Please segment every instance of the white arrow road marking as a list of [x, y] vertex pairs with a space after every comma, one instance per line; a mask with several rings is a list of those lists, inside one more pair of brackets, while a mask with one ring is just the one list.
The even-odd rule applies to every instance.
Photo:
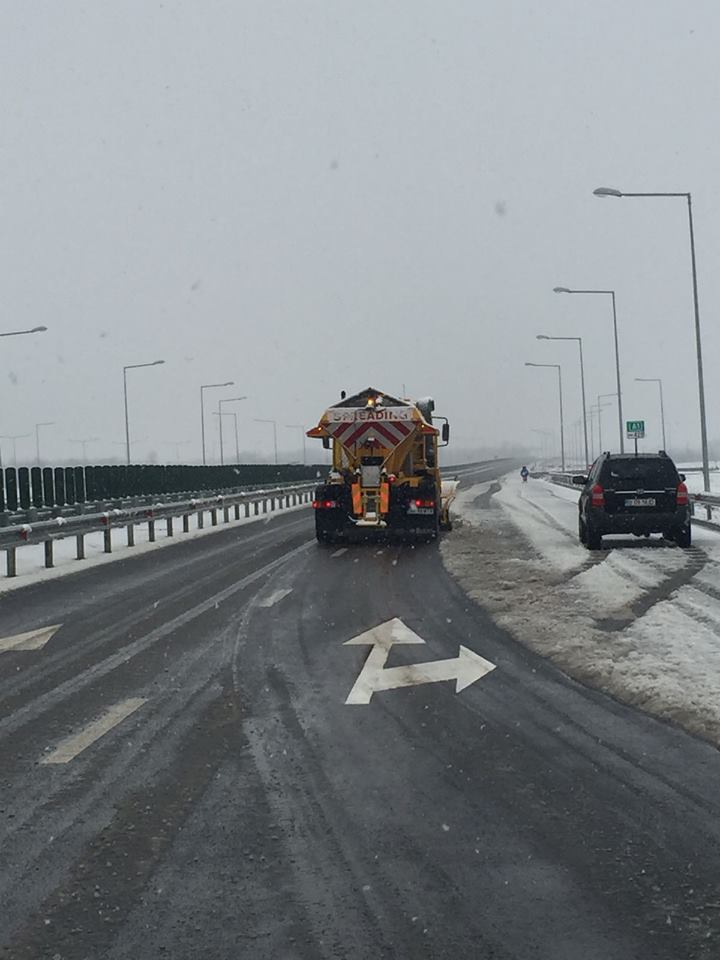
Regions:
[[9, 637], [0, 638], [0, 652], [5, 652], [13, 650], [33, 650], [40, 649], [45, 646], [58, 630], [61, 628], [62, 624], [58, 624], [38, 629]]
[[292, 592], [292, 588], [287, 588], [285, 589], [279, 589], [270, 594], [270, 595], [259, 603], [258, 606], [262, 608], [270, 608], [279, 602]]
[[373, 644], [372, 648], [358, 677], [346, 700], [346, 704], [368, 704], [374, 692], [433, 682], [456, 680], [456, 693], [461, 691], [496, 668], [496, 665], [463, 646], [459, 646], [459, 657], [448, 659], [388, 668], [384, 667], [393, 644], [416, 644], [425, 642], [420, 636], [410, 629], [397, 617], [346, 642], [346, 645]]
[[379, 646], [388, 651], [393, 644], [424, 644], [425, 640], [409, 628], [398, 618], [394, 618], [377, 626], [345, 642], [345, 645], [370, 645]]
[[111, 707], [99, 718], [91, 723], [78, 733], [71, 736], [62, 742], [49, 754], [42, 757], [40, 763], [45, 764], [65, 764], [69, 762], [146, 703], [146, 698], [130, 698]]

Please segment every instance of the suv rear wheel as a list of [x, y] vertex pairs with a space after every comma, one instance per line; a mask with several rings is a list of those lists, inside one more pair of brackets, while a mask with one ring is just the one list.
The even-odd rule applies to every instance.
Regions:
[[674, 535], [673, 538], [679, 547], [684, 548], [689, 548], [692, 543], [692, 534], [690, 524], [677, 530]]
[[579, 517], [578, 524], [578, 537], [581, 544], [586, 544], [587, 538], [587, 534], [585, 525], [583, 521], [582, 517]]
[[588, 550], [595, 551], [602, 549], [602, 537], [601, 533], [588, 523], [585, 529], [585, 544]]

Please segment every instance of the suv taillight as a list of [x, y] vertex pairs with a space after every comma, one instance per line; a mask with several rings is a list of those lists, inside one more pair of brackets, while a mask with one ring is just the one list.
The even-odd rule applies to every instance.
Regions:
[[676, 506], [687, 506], [689, 503], [688, 489], [684, 482], [680, 482], [677, 487], [676, 498]]
[[599, 484], [595, 484], [592, 488], [591, 493], [591, 502], [593, 507], [602, 508], [605, 506], [605, 500], [603, 487]]

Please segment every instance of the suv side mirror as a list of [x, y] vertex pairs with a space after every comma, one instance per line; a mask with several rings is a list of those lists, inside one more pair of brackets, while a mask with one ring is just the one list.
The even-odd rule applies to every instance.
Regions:
[[583, 475], [576, 475], [572, 477], [572, 483], [576, 485], [585, 486], [588, 480], [588, 477]]
[[679, 473], [679, 478], [680, 482], [685, 482], [686, 480], [686, 475], [682, 473]]
[[447, 422], [442, 425], [441, 439], [442, 439], [443, 443], [448, 443], [450, 435], [450, 426]]

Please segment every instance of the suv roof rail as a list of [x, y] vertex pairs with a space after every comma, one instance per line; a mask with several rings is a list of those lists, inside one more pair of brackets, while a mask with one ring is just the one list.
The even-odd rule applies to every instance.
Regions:
[[658, 453], [659, 456], [668, 457], [668, 455], [665, 450], [659, 450]]

